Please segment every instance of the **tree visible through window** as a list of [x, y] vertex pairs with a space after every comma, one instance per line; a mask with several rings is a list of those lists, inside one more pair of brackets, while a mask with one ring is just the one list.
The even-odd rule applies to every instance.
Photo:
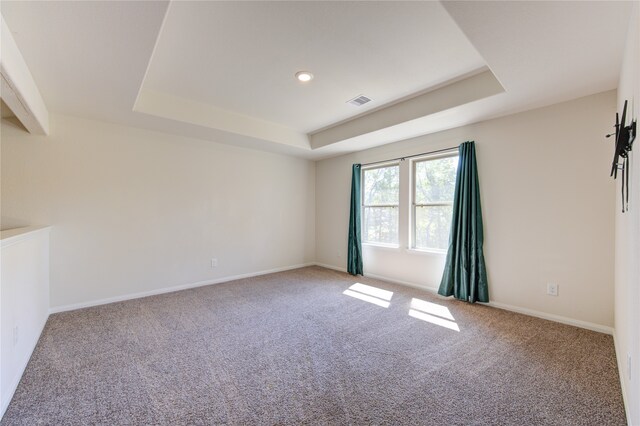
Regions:
[[398, 245], [398, 230], [399, 214], [398, 210], [399, 200], [399, 166], [397, 165], [379, 167], [363, 170], [363, 184], [362, 199], [364, 216], [363, 227], [363, 242]]
[[451, 226], [452, 210], [458, 160], [458, 155], [424, 160], [414, 162], [414, 178], [413, 215], [414, 233], [413, 244], [414, 248], [444, 250], [448, 249], [449, 235]]

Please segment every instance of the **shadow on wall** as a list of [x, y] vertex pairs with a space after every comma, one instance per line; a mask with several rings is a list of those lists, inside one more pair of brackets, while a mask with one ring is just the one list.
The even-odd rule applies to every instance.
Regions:
[[31, 226], [31, 224], [23, 220], [17, 218], [2, 216], [0, 219], [0, 231], [5, 231], [13, 229]]

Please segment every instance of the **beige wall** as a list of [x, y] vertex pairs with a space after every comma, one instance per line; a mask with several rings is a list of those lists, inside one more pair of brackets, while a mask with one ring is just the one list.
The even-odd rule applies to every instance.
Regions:
[[[607, 327], [613, 326], [614, 210], [614, 183], [608, 176], [612, 146], [603, 136], [611, 130], [611, 118], [615, 111], [616, 94], [611, 91], [572, 101], [321, 161], [317, 163], [316, 186], [316, 256], [319, 263], [345, 269], [348, 225], [351, 163], [376, 161], [453, 146], [475, 139], [485, 225], [485, 254], [489, 276], [491, 301]], [[428, 288], [437, 288], [442, 271], [443, 255], [430, 254], [422, 255], [408, 253], [405, 248], [391, 249], [364, 246], [365, 274], [376, 275]], [[559, 297], [546, 296], [547, 282], [559, 283]]]
[[[615, 106], [615, 92], [608, 92], [573, 101], [314, 163], [289, 157], [71, 117], [53, 116], [51, 137], [32, 136], [4, 121], [2, 128], [2, 225], [52, 224], [51, 302], [53, 307], [92, 301], [312, 262], [344, 268], [351, 163], [379, 160], [457, 145], [466, 140], [476, 140], [486, 232], [485, 246], [492, 301], [605, 326], [613, 326], [613, 266], [614, 182], [606, 176], [612, 148], [602, 137], [610, 128]], [[365, 272], [430, 288], [438, 287], [444, 256], [440, 254], [410, 254], [405, 251], [365, 247]], [[546, 282], [559, 283], [559, 297], [546, 296]], [[211, 257], [218, 258], [219, 267], [210, 268]]]
[[[640, 182], [638, 178], [640, 171], [640, 157], [637, 152], [639, 143], [637, 138], [634, 144], [636, 148], [631, 154], [631, 167], [629, 211], [623, 214], [621, 210], [620, 182], [616, 182], [617, 196], [615, 204], [616, 216], [615, 303], [615, 333], [618, 362], [627, 408], [627, 414], [631, 424], [640, 425], [640, 245]], [[637, 120], [640, 108], [640, 6], [636, 2], [632, 13], [618, 91], [618, 108], [621, 112], [625, 100], [629, 100], [628, 113]], [[631, 359], [631, 367], [627, 362]], [[613, 122], [613, 115], [609, 120]]]
[[[315, 256], [315, 165], [310, 161], [95, 121], [52, 115], [50, 137], [32, 136], [7, 122], [2, 121], [2, 207], [3, 227], [39, 224], [53, 226], [51, 233], [51, 307], [56, 307], [160, 290], [165, 288], [314, 262]], [[218, 258], [218, 268], [211, 268], [211, 260]]]

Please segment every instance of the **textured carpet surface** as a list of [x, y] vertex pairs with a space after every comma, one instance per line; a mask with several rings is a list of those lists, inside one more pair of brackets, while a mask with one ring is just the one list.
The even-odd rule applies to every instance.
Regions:
[[[315, 267], [311, 267], [184, 291], [52, 315], [49, 320], [14, 397], [2, 421], [2, 425], [55, 425], [78, 424], [128, 425], [183, 424], [287, 424], [562, 425], [625, 425], [625, 416], [611, 336], [480, 305], [469, 305], [422, 291]], [[352, 286], [356, 281], [372, 287]]]

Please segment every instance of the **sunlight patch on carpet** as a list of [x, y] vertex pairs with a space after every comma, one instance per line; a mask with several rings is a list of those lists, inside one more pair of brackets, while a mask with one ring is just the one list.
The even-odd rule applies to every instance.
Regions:
[[440, 317], [448, 320], [455, 321], [455, 319], [448, 308], [445, 306], [423, 300], [415, 298], [412, 298], [410, 307], [415, 310]]
[[458, 325], [454, 322], [454, 318], [453, 316], [447, 307], [430, 302], [415, 298], [412, 298], [409, 313], [411, 317], [450, 329], [459, 332], [460, 330]]
[[389, 307], [393, 292], [360, 283], [355, 283], [342, 293], [344, 294], [385, 308]]

